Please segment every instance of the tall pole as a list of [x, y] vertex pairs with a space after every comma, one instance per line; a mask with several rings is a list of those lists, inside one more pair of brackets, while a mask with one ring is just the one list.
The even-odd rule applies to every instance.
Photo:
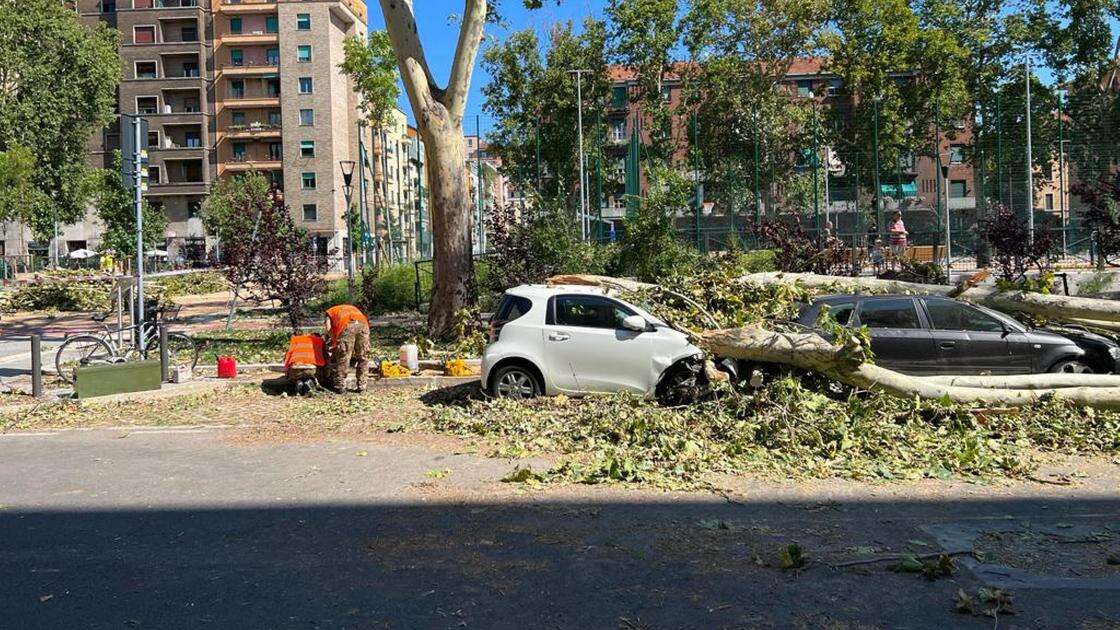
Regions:
[[[812, 168], [814, 220], [817, 233], [818, 241], [824, 243], [820, 238], [820, 231], [822, 227], [820, 219], [819, 196], [819, 184], [820, 152], [817, 119], [817, 111], [815, 102], [814, 101], [813, 114], [813, 154], [811, 166]], [[808, 97], [815, 98], [811, 91]]]
[[1033, 244], [1035, 235], [1034, 206], [1033, 171], [1031, 115], [1031, 94], [1030, 87], [1031, 73], [1029, 58], [1025, 64], [1026, 98], [1026, 160], [1027, 202], [1029, 241]]
[[[948, 169], [947, 163], [943, 163], [940, 148], [941, 144], [940, 113], [939, 94], [934, 103], [934, 121], [935, 129], [934, 148], [937, 161], [937, 170], [935, 175], [936, 183], [935, 212], [944, 218], [945, 234], [945, 251], [946, 273], [949, 274], [949, 235], [948, 231], [949, 213], [948, 189], [946, 184]], [[946, 187], [944, 203], [942, 207], [942, 186]], [[945, 214], [940, 215], [941, 211]]]
[[369, 256], [366, 243], [367, 239], [366, 237], [369, 227], [369, 222], [366, 189], [365, 168], [366, 157], [363, 139], [364, 137], [364, 121], [359, 120], [357, 124], [358, 128], [359, 184], [359, 205], [361, 209], [362, 235], [361, 250], [361, 258], [363, 267], [367, 265]]
[[1062, 247], [1063, 255], [1068, 254], [1068, 221], [1065, 197], [1066, 196], [1065, 187], [1064, 132], [1063, 131], [1063, 103], [1062, 92], [1058, 91], [1058, 123], [1059, 145], [1059, 200], [1060, 216], [1062, 228]]
[[876, 96], [873, 101], [873, 112], [874, 126], [873, 133], [874, 200], [876, 217], [876, 230], [882, 234], [884, 220], [881, 201], [880, 172], [879, 135], [879, 117], [880, 97]]
[[1002, 205], [1003, 193], [1002, 137], [1002, 115], [1000, 103], [1000, 97], [998, 87], [995, 94], [996, 120], [996, 166], [995, 171], [997, 183], [996, 198]]
[[580, 217], [581, 237], [585, 242], [588, 236], [587, 213], [586, 178], [584, 155], [584, 143], [582, 119], [582, 75], [585, 70], [572, 70], [576, 77], [577, 97], [577, 118], [579, 173], [580, 197]]
[[760, 137], [761, 133], [758, 113], [756, 109], [755, 114], [753, 157], [753, 181], [755, 208], [755, 225], [757, 228], [761, 221], [760, 175]]
[[141, 118], [137, 116], [132, 118], [134, 138], [134, 153], [133, 157], [134, 173], [133, 202], [137, 228], [136, 235], [136, 266], [137, 288], [137, 305], [136, 312], [137, 320], [133, 322], [136, 328], [135, 337], [138, 349], [142, 351], [144, 347], [144, 338], [143, 324], [145, 316], [144, 309], [144, 253], [142, 203], [142, 158], [141, 140], [142, 125]]
[[484, 245], [484, 227], [483, 223], [484, 219], [483, 214], [484, 199], [483, 195], [484, 177], [481, 159], [481, 140], [480, 115], [476, 115], [476, 170], [478, 202], [477, 211], [477, 230], [478, 252], [482, 253]]

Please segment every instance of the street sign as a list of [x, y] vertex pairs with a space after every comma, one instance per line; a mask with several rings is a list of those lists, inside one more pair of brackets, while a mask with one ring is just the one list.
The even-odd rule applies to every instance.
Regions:
[[[121, 115], [121, 172], [122, 182], [126, 190], [133, 192], [135, 188], [137, 171], [136, 158], [138, 151], [140, 159], [140, 185], [142, 193], [147, 191], [148, 168], [148, 142], [149, 124], [146, 119], [125, 115]], [[138, 120], [140, 125], [140, 134], [136, 133], [134, 121]], [[139, 135], [139, 145], [137, 145], [137, 135]]]

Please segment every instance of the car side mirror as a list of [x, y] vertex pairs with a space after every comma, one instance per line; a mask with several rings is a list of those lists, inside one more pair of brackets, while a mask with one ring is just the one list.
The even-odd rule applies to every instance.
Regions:
[[622, 327], [627, 330], [638, 332], [646, 332], [648, 329], [648, 323], [645, 318], [639, 315], [632, 315], [623, 319], [622, 323]]

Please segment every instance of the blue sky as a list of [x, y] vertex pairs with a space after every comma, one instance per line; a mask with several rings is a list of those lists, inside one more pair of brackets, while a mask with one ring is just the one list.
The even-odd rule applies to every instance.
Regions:
[[[419, 6], [418, 25], [430, 66], [439, 84], [444, 85], [449, 72], [458, 36], [458, 26], [451, 16], [462, 10], [462, 0], [416, 0], [415, 4]], [[601, 17], [608, 0], [565, 0], [558, 6], [550, 0], [545, 0], [543, 8], [533, 11], [525, 9], [521, 0], [501, 0], [501, 10], [509, 27], [505, 29], [488, 27], [488, 35], [503, 38], [511, 31], [531, 27], [544, 34], [552, 23], [569, 20], [578, 22], [588, 15]], [[467, 107], [466, 134], [474, 133], [474, 115], [483, 113], [481, 88], [490, 80], [479, 64], [475, 72]], [[384, 29], [384, 22], [380, 8], [375, 0], [367, 0], [369, 5], [370, 29]], [[410, 108], [402, 91], [401, 108], [412, 118]], [[1113, 38], [1120, 32], [1120, 24], [1113, 20]], [[1044, 69], [1038, 69], [1044, 81], [1050, 80], [1050, 74]], [[490, 126], [483, 115], [481, 122], [484, 133]], [[423, 5], [439, 4], [439, 9], [426, 9]]]

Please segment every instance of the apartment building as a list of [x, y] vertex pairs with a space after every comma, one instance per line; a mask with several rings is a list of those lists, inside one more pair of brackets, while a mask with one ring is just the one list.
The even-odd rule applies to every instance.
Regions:
[[[978, 202], [972, 166], [964, 160], [964, 150], [972, 141], [971, 129], [962, 122], [948, 125], [939, 138], [941, 160], [949, 165], [947, 181], [939, 179], [937, 160], [926, 156], [905, 156], [895, 164], [882, 164], [879, 193], [887, 210], [932, 211], [939, 197], [948, 194], [950, 208], [959, 211], [974, 210]], [[628, 68], [612, 67], [609, 73], [612, 90], [606, 113], [608, 140], [607, 155], [610, 160], [603, 183], [603, 218], [616, 219], [625, 217], [624, 162], [633, 126], [640, 116], [641, 104], [631, 97], [637, 86], [634, 72]], [[839, 79], [824, 70], [822, 60], [813, 57], [794, 61], [784, 81], [785, 87], [793, 98], [815, 98], [822, 101], [824, 107], [846, 107], [838, 91]], [[855, 161], [860, 158], [832, 151], [833, 162], [844, 167], [845, 174], [830, 174], [828, 194], [821, 190], [821, 212], [853, 214], [855, 206]], [[673, 122], [673, 133], [679, 148], [678, 158], [685, 159], [688, 149], [688, 122], [678, 116]], [[674, 109], [681, 101], [681, 81], [670, 72], [664, 83], [664, 99]], [[704, 223], [727, 224], [726, 209], [709, 202], [705, 207]], [[781, 196], [780, 183], [775, 183], [772, 190], [762, 190], [762, 205]], [[873, 188], [870, 182], [860, 182], [859, 189], [867, 191]], [[691, 212], [686, 212], [688, 224], [681, 227], [693, 228]], [[735, 211], [754, 214], [753, 205]], [[830, 153], [829, 147], [821, 146], [821, 156]], [[900, 75], [898, 80], [907, 80], [908, 76]], [[643, 142], [648, 142], [648, 136], [643, 133]], [[643, 191], [646, 184], [643, 173], [642, 182]]]
[[376, 197], [368, 202], [377, 213], [379, 238], [384, 255], [394, 263], [429, 256], [431, 244], [430, 225], [426, 197], [427, 184], [423, 143], [416, 129], [409, 124], [406, 114], [401, 109], [394, 109], [387, 124], [381, 130], [377, 142]]
[[[144, 116], [149, 122], [149, 187], [145, 198], [168, 218], [165, 249], [176, 260], [204, 259], [216, 244], [206, 235], [198, 210], [215, 180], [254, 170], [266, 174], [281, 190], [297, 224], [310, 232], [314, 249], [340, 267], [347, 237], [342, 163], [359, 161], [359, 140], [367, 150], [375, 145], [368, 129], [360, 133], [357, 98], [348, 79], [339, 72], [345, 37], [367, 35], [367, 10], [363, 0], [77, 0], [73, 6], [85, 24], [104, 22], [120, 31], [123, 79], [119, 89], [118, 110], [123, 114]], [[80, 224], [61, 226], [58, 246], [63, 256], [74, 249], [98, 249], [102, 229], [91, 210]], [[94, 167], [113, 168], [113, 154], [121, 147], [119, 123], [114, 123], [90, 139], [89, 160]], [[47, 253], [49, 244], [33, 243], [24, 229], [0, 225], [4, 254]], [[358, 168], [354, 168], [353, 203], [358, 204]], [[374, 173], [367, 172], [367, 189]]]

